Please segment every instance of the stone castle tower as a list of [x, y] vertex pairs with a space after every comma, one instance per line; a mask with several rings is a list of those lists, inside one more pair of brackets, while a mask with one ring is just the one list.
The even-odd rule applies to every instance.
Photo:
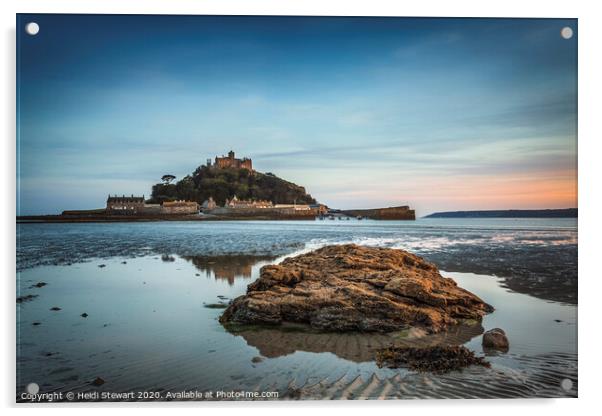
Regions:
[[241, 159], [237, 159], [235, 156], [235, 152], [231, 150], [227, 156], [215, 157], [215, 161], [214, 166], [218, 168], [242, 168], [250, 170], [248, 171], [253, 171], [252, 162], [250, 158], [245, 157]]

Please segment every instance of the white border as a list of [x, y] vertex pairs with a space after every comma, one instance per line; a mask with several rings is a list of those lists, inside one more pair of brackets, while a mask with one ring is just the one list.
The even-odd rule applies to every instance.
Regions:
[[[602, 67], [599, 42], [602, 38], [602, 18], [593, 1], [541, 1], [509, 0], [494, 2], [468, 0], [411, 2], [376, 0], [365, 1], [349, 0], [262, 1], [242, 0], [173, 0], [169, 1], [103, 0], [70, 1], [65, 0], [5, 0], [0, 3], [3, 28], [2, 80], [4, 97], [1, 101], [3, 134], [2, 170], [4, 198], [0, 202], [2, 239], [0, 252], [3, 275], [4, 322], [5, 336], [1, 345], [3, 362], [0, 389], [3, 405], [14, 411], [15, 361], [15, 281], [14, 277], [15, 253], [15, 13], [106, 13], [129, 14], [219, 14], [419, 16], [468, 17], [558, 17], [579, 18], [579, 295], [579, 399], [519, 400], [462, 400], [371, 402], [320, 402], [234, 403], [105, 404], [84, 410], [82, 405], [38, 405], [37, 410], [58, 414], [65, 412], [125, 412], [134, 407], [143, 407], [145, 412], [162, 413], [168, 408], [182, 410], [192, 405], [196, 412], [231, 412], [306, 414], [320, 409], [332, 412], [363, 413], [371, 409], [382, 412], [407, 412], [458, 414], [471, 413], [493, 415], [527, 411], [566, 416], [596, 409], [601, 370], [599, 353], [602, 341], [598, 306], [601, 290], [599, 266], [596, 262], [601, 209], [598, 183], [602, 178], [600, 167], [601, 116], [596, 99], [601, 95], [600, 78]], [[25, 406], [25, 412], [36, 411], [31, 407]]]

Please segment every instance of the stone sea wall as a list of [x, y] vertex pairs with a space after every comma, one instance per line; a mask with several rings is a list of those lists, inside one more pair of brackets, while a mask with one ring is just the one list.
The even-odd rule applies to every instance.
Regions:
[[347, 210], [343, 211], [344, 214], [352, 216], [360, 216], [372, 219], [385, 220], [415, 220], [415, 211], [406, 206], [401, 206], [399, 207], [394, 207], [370, 209]]
[[293, 208], [231, 208], [219, 207], [212, 210], [205, 211], [206, 214], [221, 216], [228, 216], [240, 218], [245, 217], [253, 218], [254, 217], [263, 217], [261, 218], [270, 217], [279, 218], [283, 217], [288, 218], [313, 219], [317, 216], [317, 211], [313, 209], [307, 210], [297, 210]]

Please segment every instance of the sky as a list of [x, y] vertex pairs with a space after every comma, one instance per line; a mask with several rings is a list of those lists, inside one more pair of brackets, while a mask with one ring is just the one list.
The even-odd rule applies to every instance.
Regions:
[[[43, 15], [21, 14], [17, 16], [17, 211], [18, 215], [54, 214], [66, 209], [104, 208], [108, 194], [146, 195], [167, 172], [181, 178], [214, 156], [234, 150], [239, 157], [251, 157], [255, 170], [272, 173], [303, 186], [318, 200], [334, 208], [368, 208], [409, 205], [421, 216], [434, 212], [459, 210], [564, 208], [577, 206], [577, 19], [483, 19], [87, 15]], [[41, 30], [34, 37], [24, 32], [26, 23], [37, 22]], [[574, 34], [569, 40], [560, 35], [563, 27], [571, 27]]]

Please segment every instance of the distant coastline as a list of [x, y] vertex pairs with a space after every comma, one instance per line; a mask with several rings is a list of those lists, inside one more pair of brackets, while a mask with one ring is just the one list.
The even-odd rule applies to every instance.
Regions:
[[526, 210], [489, 210], [467, 211], [438, 212], [428, 215], [422, 218], [578, 218], [578, 208], [568, 208], [566, 209], [548, 209]]

